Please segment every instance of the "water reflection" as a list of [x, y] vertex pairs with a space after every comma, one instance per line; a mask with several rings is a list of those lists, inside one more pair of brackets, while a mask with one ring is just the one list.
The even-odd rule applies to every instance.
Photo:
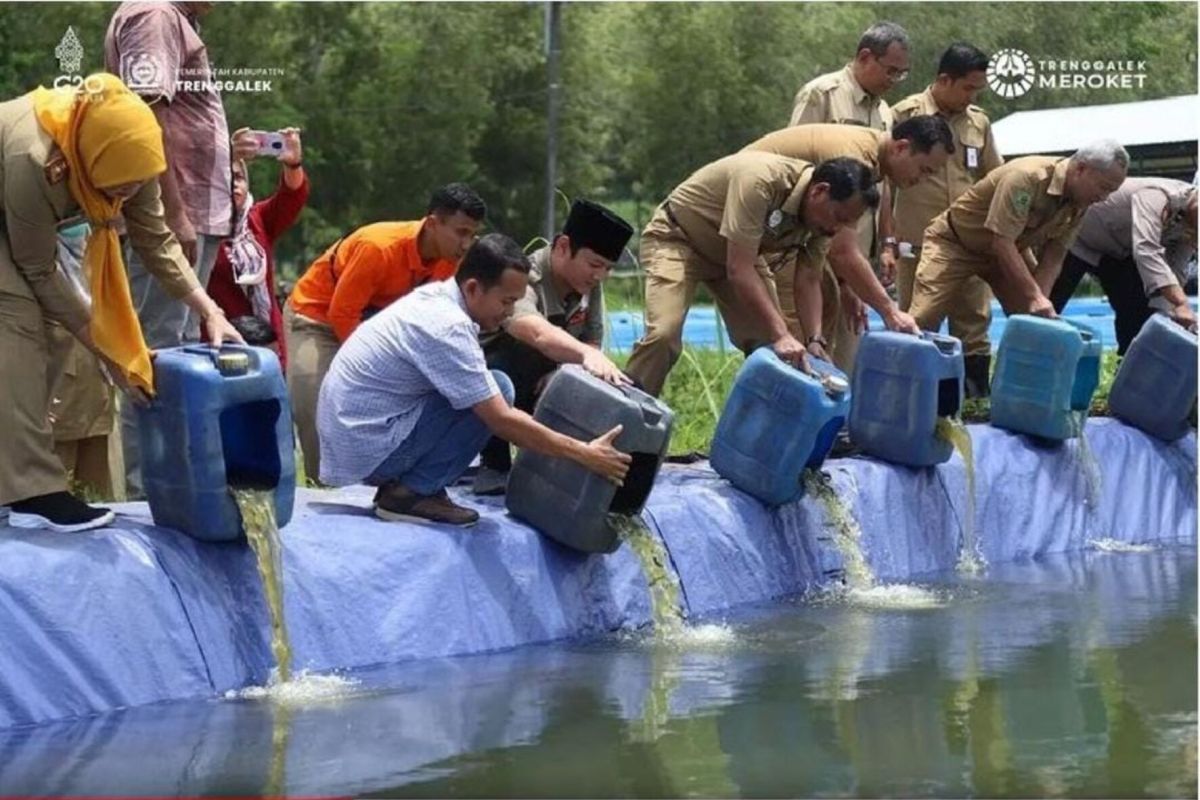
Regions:
[[244, 794], [262, 793], [480, 796], [1093, 795], [1196, 795], [1196, 608], [1194, 551], [1141, 553], [1094, 552], [990, 569], [988, 582], [959, 583], [952, 574], [936, 590], [947, 599], [941, 608], [901, 611], [867, 609], [834, 599], [740, 614], [734, 642], [668, 646], [649, 637], [619, 637], [599, 643], [530, 648], [491, 656], [425, 662], [360, 673], [361, 695], [286, 711], [256, 700], [218, 701], [145, 707], [84, 721], [0, 732], [0, 785], [5, 793]]

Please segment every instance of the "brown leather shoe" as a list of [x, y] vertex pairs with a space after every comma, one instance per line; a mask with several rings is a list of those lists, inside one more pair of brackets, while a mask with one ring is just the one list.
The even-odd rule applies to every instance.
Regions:
[[433, 522], [458, 526], [471, 526], [479, 520], [479, 514], [475, 511], [453, 503], [444, 489], [433, 495], [421, 495], [416, 493], [399, 483], [392, 483], [380, 487], [376, 494], [375, 513], [381, 520], [392, 521]]

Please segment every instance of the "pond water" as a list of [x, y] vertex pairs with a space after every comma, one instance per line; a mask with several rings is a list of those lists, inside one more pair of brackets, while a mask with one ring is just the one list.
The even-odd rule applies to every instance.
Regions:
[[91, 719], [0, 732], [0, 794], [362, 794], [451, 797], [776, 796], [1196, 796], [1197, 650], [1195, 550], [1132, 552], [1103, 548], [1026, 563], [990, 566], [984, 579], [935, 574], [917, 582], [930, 602], [906, 603], [909, 590], [789, 601], [702, 623], [680, 639], [663, 642], [646, 633], [618, 634], [601, 641], [562, 643], [479, 657], [429, 661], [356, 672], [353, 693], [283, 705], [260, 698], [173, 703], [112, 713]]

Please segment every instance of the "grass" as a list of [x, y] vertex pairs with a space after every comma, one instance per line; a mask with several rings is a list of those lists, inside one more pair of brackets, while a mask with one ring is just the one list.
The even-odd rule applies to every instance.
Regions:
[[[708, 453], [717, 422], [736, 375], [744, 360], [740, 351], [722, 353], [716, 350], [685, 347], [683, 355], [670, 373], [661, 400], [676, 413], [670, 446], [670, 454], [684, 454], [696, 451]], [[614, 361], [623, 367], [629, 354], [610, 354]]]

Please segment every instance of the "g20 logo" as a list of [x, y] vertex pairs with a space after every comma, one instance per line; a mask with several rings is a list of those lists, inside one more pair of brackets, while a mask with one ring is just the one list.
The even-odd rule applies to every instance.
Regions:
[[54, 89], [58, 90], [79, 92], [91, 100], [103, 95], [105, 90], [103, 83], [99, 75], [82, 76], [78, 75], [59, 75], [53, 82]]

